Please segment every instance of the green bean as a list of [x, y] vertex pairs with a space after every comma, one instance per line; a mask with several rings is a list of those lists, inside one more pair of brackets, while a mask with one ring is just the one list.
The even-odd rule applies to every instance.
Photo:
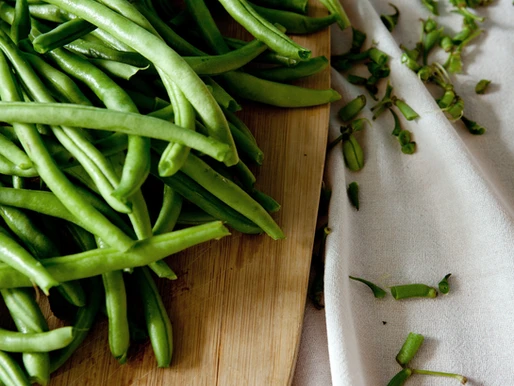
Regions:
[[185, 60], [198, 75], [216, 75], [241, 68], [266, 50], [267, 46], [258, 40], [255, 40], [236, 50], [221, 55], [213, 56], [196, 56], [184, 57]]
[[366, 97], [363, 95], [359, 95], [341, 108], [338, 113], [339, 117], [344, 121], [348, 122], [355, 118], [366, 105]]
[[156, 286], [148, 270], [145, 267], [135, 270], [134, 274], [143, 299], [143, 308], [148, 331], [154, 353], [157, 361], [158, 367], [169, 367], [171, 361], [173, 349], [173, 344], [172, 325]]
[[230, 15], [249, 32], [256, 38], [263, 42], [274, 51], [282, 55], [299, 60], [304, 60], [310, 58], [311, 51], [295, 43], [281, 31], [257, 13], [246, 0], [220, 0], [220, 2]]
[[77, 18], [60, 24], [52, 30], [36, 37], [33, 41], [33, 46], [36, 52], [43, 54], [48, 52], [56, 48], [60, 48], [89, 33], [93, 31], [97, 27], [82, 19]]
[[339, 0], [319, 0], [328, 10], [330, 14], [336, 15], [337, 19], [337, 23], [342, 30], [352, 25], [348, 17]]
[[157, 219], [152, 229], [152, 233], [155, 235], [161, 234], [172, 231], [181, 212], [182, 206], [183, 201], [181, 196], [172, 188], [164, 184], [163, 198], [163, 202]]
[[24, 53], [23, 56], [31, 65], [34, 70], [39, 74], [45, 84], [53, 95], [60, 101], [85, 105], [92, 105], [91, 101], [88, 99], [73, 80], [62, 72], [53, 67], [40, 57], [29, 53]]
[[228, 122], [232, 124], [234, 128], [238, 129], [240, 131], [252, 142], [256, 144], [257, 142], [253, 134], [249, 128], [247, 126], [237, 115], [230, 111], [226, 109], [223, 109], [224, 112], [227, 118]]
[[117, 14], [106, 7], [91, 0], [83, 0], [80, 5], [62, 0], [50, 0], [49, 3], [56, 5], [96, 25], [100, 28], [106, 28], [118, 39], [135, 49], [153, 63], [157, 68], [161, 68], [178, 86], [202, 118], [211, 135], [228, 145], [230, 150], [225, 161], [228, 166], [238, 163], [237, 154], [234, 143], [231, 137], [226, 120], [211, 94], [207, 92], [205, 84], [201, 80], [180, 56], [168, 46], [158, 37], [135, 24], [122, 16]]
[[354, 182], [350, 183], [347, 189], [347, 194], [351, 203], [358, 211], [360, 206], [359, 197], [359, 187], [358, 183], [354, 181]]
[[196, 209], [188, 208], [189, 209], [182, 210], [177, 220], [177, 224], [188, 225], [197, 225], [206, 223], [212, 221], [217, 220], [212, 216], [200, 209]]
[[105, 290], [106, 306], [108, 316], [109, 328], [109, 344], [111, 352], [116, 359], [122, 364], [126, 362], [127, 354], [130, 342], [129, 336], [129, 329], [127, 315], [127, 303], [124, 280], [122, 271], [118, 270], [102, 274], [102, 278]]
[[303, 14], [307, 13], [308, 0], [253, 0], [257, 3], [271, 8], [288, 10]]
[[248, 70], [249, 73], [260, 78], [278, 82], [286, 82], [293, 81], [298, 79], [316, 74], [328, 67], [329, 62], [324, 56], [320, 56], [303, 61], [293, 68], [281, 67], [266, 69]]
[[[192, 202], [196, 205], [215, 218], [224, 221], [231, 227], [243, 233], [254, 234], [262, 233], [262, 229], [256, 225], [216, 197], [206, 189], [187, 176], [183, 172], [179, 172], [170, 177], [159, 177], [165, 184], [171, 187], [179, 193], [184, 198]], [[152, 161], [152, 174], [158, 177], [156, 166], [156, 162]]]
[[71, 327], [62, 327], [50, 331], [38, 333], [28, 333], [14, 332], [0, 328], [0, 350], [11, 352], [47, 352], [63, 348], [71, 342], [73, 338], [74, 329]]
[[268, 235], [274, 239], [281, 239], [285, 237], [281, 229], [264, 209], [244, 191], [231, 181], [223, 178], [204, 162], [191, 153], [181, 170], [181, 171], [187, 175], [205, 188], [209, 189], [211, 193], [256, 224], [264, 230]]
[[[27, 153], [36, 165], [39, 173], [48, 186], [52, 189], [71, 211], [85, 222], [88, 228], [100, 233], [105, 233], [105, 237], [109, 240], [109, 244], [123, 250], [128, 248], [133, 244], [132, 240], [112, 224], [91, 206], [81, 200], [76, 194], [73, 186], [60, 171], [48, 152], [45, 147], [39, 134], [34, 126], [20, 123], [14, 125], [16, 133]], [[21, 99], [18, 93], [17, 87], [12, 77], [12, 73], [3, 54], [0, 57], [0, 77], [3, 81], [4, 85], [0, 91], [2, 100], [7, 101], [17, 101]], [[6, 43], [5, 39], [0, 39], [0, 42]], [[3, 50], [9, 47], [3, 46]]]
[[[144, 266], [197, 244], [213, 239], [217, 239], [229, 235], [228, 231], [220, 221], [202, 225], [155, 236], [144, 240], [136, 241], [134, 247], [125, 252], [121, 252], [113, 248], [98, 249], [80, 253], [54, 258], [45, 259], [40, 263], [58, 280], [63, 282], [95, 276], [115, 270]], [[0, 288], [29, 287], [33, 285], [30, 280], [7, 265], [0, 265]]]
[[180, 143], [200, 151], [220, 161], [225, 161], [229, 147], [215, 139], [206, 137], [163, 120], [133, 113], [128, 113], [87, 106], [79, 106], [62, 103], [0, 102], [0, 119], [5, 122], [14, 121], [24, 121], [21, 123], [40, 123], [54, 125], [73, 125], [100, 130], [111, 130], [128, 134], [132, 134], [174, 142]]
[[362, 169], [364, 165], [364, 154], [362, 148], [353, 134], [349, 134], [347, 137], [343, 136], [343, 140], [342, 149], [345, 162], [348, 168], [352, 171], [358, 171]]
[[402, 285], [394, 286], [390, 287], [391, 293], [396, 300], [404, 299], [409, 298], [416, 297], [435, 298], [437, 295], [437, 291], [432, 287], [428, 286], [424, 284], [408, 284], [406, 285]]
[[13, 41], [17, 44], [22, 40], [28, 38], [31, 29], [30, 24], [30, 16], [28, 4], [27, 0], [17, 0], [15, 6], [15, 14], [11, 28], [10, 35]]
[[89, 295], [87, 304], [83, 307], [79, 308], [77, 312], [73, 323], [74, 329], [74, 334], [73, 339], [70, 344], [63, 348], [52, 353], [50, 360], [50, 371], [53, 372], [63, 365], [66, 361], [80, 345], [86, 337], [93, 323], [100, 305], [102, 283], [99, 283], [99, 279], [95, 277], [89, 280]]
[[369, 287], [373, 293], [375, 298], [381, 298], [385, 297], [386, 293], [383, 289], [371, 282], [367, 280], [361, 278], [350, 276], [349, 277], [350, 279], [361, 282]]
[[112, 60], [140, 67], [144, 67], [149, 65], [149, 61], [137, 53], [122, 51], [105, 46], [105, 45], [81, 39], [77, 39], [74, 41], [69, 43], [64, 47], [74, 53], [83, 55], [87, 57], [98, 59], [105, 59]]
[[258, 164], [258, 165], [262, 165], [264, 157], [264, 154], [257, 144], [251, 140], [248, 136], [231, 123], [228, 124], [230, 128], [235, 142], [238, 148], [238, 150], [241, 154], [247, 156], [251, 160]]
[[391, 97], [393, 103], [400, 111], [405, 118], [409, 121], [413, 120], [419, 117], [419, 114], [414, 111], [406, 102], [393, 96], [392, 99]]
[[[5, 289], [0, 292], [19, 331], [25, 333], [41, 332], [48, 331], [48, 326], [31, 290], [25, 289]], [[49, 358], [48, 353], [23, 353], [22, 359], [31, 381], [44, 386], [48, 383], [50, 375]]]
[[256, 189], [253, 189], [253, 190], [250, 194], [267, 212], [272, 213], [276, 212], [280, 210], [281, 206], [277, 201], [270, 196]]
[[281, 107], [303, 107], [319, 105], [333, 102], [339, 100], [341, 97], [335, 90], [331, 89], [322, 90], [305, 88], [286, 84], [282, 84], [261, 79], [245, 73], [239, 72], [232, 72], [221, 75], [228, 87], [229, 91], [236, 95], [246, 99]]
[[148, 70], [149, 66], [145, 67], [139, 67], [119, 62], [106, 59], [89, 59], [89, 63], [90, 62], [110, 76], [123, 79], [125, 80], [129, 80], [136, 75], [142, 71]]
[[235, 112], [241, 110], [241, 107], [235, 99], [223, 88], [213, 79], [210, 77], [205, 77], [204, 80], [205, 84], [211, 87], [210, 91], [216, 102], [220, 105], [222, 109], [227, 110], [231, 112]]
[[487, 88], [491, 82], [491, 81], [486, 79], [482, 79], [476, 84], [475, 89], [476, 94], [483, 94], [485, 93]]
[[446, 275], [445, 276], [438, 284], [439, 291], [444, 294], [448, 294], [450, 290], [448, 280], [451, 275], [451, 273], [450, 273]]
[[426, 370], [418, 369], [412, 369], [412, 373], [414, 374], [418, 374], [435, 376], [439, 376], [444, 377], [453, 378], [457, 380], [462, 384], [466, 384], [467, 383], [467, 379], [466, 377], [459, 374], [443, 372]]
[[4, 136], [0, 134], [0, 154], [14, 164], [17, 168], [26, 170], [32, 168], [33, 166], [32, 162], [25, 152], [15, 145], [11, 140]]
[[232, 167], [231, 166], [231, 170], [245, 191], [252, 193], [256, 181], [256, 177], [244, 162], [240, 160], [238, 164]]
[[42, 4], [29, 4], [29, 10], [31, 15], [36, 18], [53, 22], [58, 23], [62, 23], [68, 21], [70, 17], [69, 13], [53, 5], [41, 3]]
[[49, 272], [28, 252], [12, 238], [6, 230], [0, 227], [0, 260], [25, 275], [37, 284], [42, 289], [44, 293], [48, 295], [50, 288], [59, 285], [59, 282], [55, 280]]
[[25, 177], [35, 177], [38, 175], [36, 170], [34, 168], [26, 169], [22, 169], [17, 166], [5, 157], [2, 155], [0, 155], [0, 173], [5, 175], [9, 175]]
[[480, 125], [476, 122], [469, 119], [464, 116], [461, 116], [461, 120], [470, 133], [476, 135], [481, 135], [485, 133], [486, 132], [486, 128]]
[[307, 34], [316, 32], [327, 27], [336, 22], [337, 16], [333, 14], [323, 17], [310, 17], [293, 12], [267, 8], [250, 3], [253, 8], [263, 17], [268, 21], [274, 24], [278, 24], [284, 27], [288, 33], [297, 34]]
[[206, 42], [208, 47], [214, 52], [218, 54], [225, 54], [229, 52], [229, 49], [221, 34], [220, 34], [215, 22], [208, 8], [203, 0], [186, 0], [185, 3], [190, 16], [191, 16], [199, 27], [199, 32], [205, 42]]
[[396, 361], [403, 367], [404, 367], [410, 362], [417, 352], [421, 346], [424, 340], [423, 335], [410, 332], [404, 343], [401, 348], [396, 357]]
[[[15, 360], [14, 360], [6, 353], [0, 350], [0, 382], [6, 386], [30, 386], [32, 382], [28, 379], [26, 375]], [[46, 383], [42, 383], [42, 385], [46, 385]]]
[[[271, 51], [266, 51], [258, 57], [255, 61], [258, 62], [262, 62], [270, 64], [277, 64], [289, 67], [293, 67], [302, 62], [276, 53]], [[242, 40], [228, 37], [224, 37], [225, 40], [231, 49], [237, 49], [242, 47], [248, 43]]]

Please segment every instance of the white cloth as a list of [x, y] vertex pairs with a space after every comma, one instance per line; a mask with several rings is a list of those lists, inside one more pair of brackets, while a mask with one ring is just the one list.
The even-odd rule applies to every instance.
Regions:
[[[400, 62], [400, 42], [412, 49], [420, 35], [420, 18], [427, 19], [431, 15], [418, 1], [398, 0], [393, 1], [401, 13], [397, 28], [390, 34], [381, 22], [378, 15], [394, 13], [384, 0], [342, 1], [354, 26], [367, 33], [366, 48], [374, 41], [379, 49], [390, 55], [391, 81], [395, 95], [403, 99], [421, 115], [416, 121], [408, 122], [402, 117], [402, 127], [411, 131], [418, 150], [414, 155], [402, 154], [396, 137], [392, 136], [393, 120], [387, 111], [357, 136], [365, 152], [365, 168], [355, 174], [345, 167], [339, 145], [327, 155], [326, 181], [333, 191], [329, 214], [329, 225], [332, 231], [327, 240], [325, 280], [326, 329], [306, 322], [294, 382], [294, 386], [331, 385], [327, 375], [330, 370], [333, 385], [385, 385], [400, 369], [394, 358], [410, 331], [423, 334], [426, 339], [411, 365], [418, 368], [459, 373], [469, 377], [469, 385], [514, 385], [514, 102], [514, 8], [510, 0], [496, 0], [492, 6], [476, 9], [477, 13], [487, 18], [481, 26], [486, 32], [463, 51], [464, 73], [451, 76], [457, 92], [465, 101], [465, 115], [488, 129], [484, 136], [472, 136], [460, 123], [452, 124], [439, 109], [432, 95], [414, 73]], [[362, 284], [349, 280], [348, 275], [363, 277], [386, 288], [393, 285], [420, 282], [435, 286], [447, 273], [451, 273], [449, 294], [432, 299], [394, 300], [390, 293], [383, 299], [375, 299], [369, 289]], [[332, 86], [343, 95], [342, 101], [333, 105], [329, 141], [339, 134], [338, 108], [359, 94], [365, 94], [369, 101], [362, 116], [371, 117], [369, 109], [375, 103], [363, 89], [349, 84], [340, 73], [332, 70]], [[462, 16], [451, 13], [449, 1], [439, 1], [440, 17], [434, 17], [450, 33], [460, 32]], [[352, 33], [332, 28], [332, 54], [340, 54], [347, 50]], [[406, 384], [423, 385], [458, 385], [456, 380], [416, 375]], [[360, 185], [360, 211], [351, 208], [345, 188], [354, 180]], [[481, 78], [493, 80], [485, 95], [475, 95], [474, 87]], [[320, 311], [306, 308], [306, 321], [312, 320], [312, 314]], [[444, 61], [445, 55], [434, 55], [429, 60]], [[320, 345], [314, 353], [306, 340]], [[327, 336], [330, 367], [326, 361]], [[325, 321], [322, 315], [317, 317], [320, 324]]]

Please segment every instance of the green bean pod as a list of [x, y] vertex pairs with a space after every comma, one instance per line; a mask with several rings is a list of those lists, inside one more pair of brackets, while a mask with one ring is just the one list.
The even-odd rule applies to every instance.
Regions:
[[83, 55], [90, 58], [111, 60], [140, 67], [145, 67], [150, 64], [148, 60], [136, 52], [132, 52], [120, 51], [106, 46], [102, 44], [89, 41], [82, 39], [78, 39], [68, 44], [64, 47], [73, 53]]
[[243, 98], [280, 107], [303, 107], [312, 106], [335, 102], [342, 97], [333, 89], [320, 90], [318, 89], [311, 89], [285, 84], [278, 83], [258, 78], [249, 74], [241, 72], [231, 72], [220, 75], [227, 85], [230, 92]]
[[30, 16], [28, 2], [27, 0], [17, 0], [15, 6], [15, 15], [11, 26], [10, 35], [13, 41], [17, 44], [22, 40], [28, 38], [30, 31]]
[[173, 348], [173, 342], [172, 325], [156, 286], [149, 272], [146, 268], [143, 267], [134, 271], [134, 275], [143, 299], [143, 308], [148, 331], [152, 346], [157, 362], [158, 367], [169, 367], [172, 358]]
[[304, 15], [307, 11], [308, 4], [308, 0], [253, 0], [257, 3], [271, 8], [278, 9], [282, 9], [296, 12]]
[[338, 114], [341, 119], [346, 122], [350, 121], [358, 115], [366, 105], [366, 97], [363, 95], [359, 95], [345, 105], [339, 110]]
[[163, 200], [159, 214], [152, 229], [152, 233], [155, 235], [161, 234], [172, 231], [181, 212], [183, 199], [174, 189], [164, 184]]
[[337, 21], [337, 15], [333, 14], [323, 17], [311, 17], [292, 12], [263, 7], [250, 3], [250, 4], [254, 10], [272, 24], [278, 24], [284, 27], [288, 33], [297, 34], [306, 34], [313, 33], [328, 27]]
[[412, 374], [412, 370], [408, 368], [405, 368], [400, 371], [391, 379], [387, 385], [388, 386], [403, 386], [408, 379], [411, 375]]
[[437, 296], [437, 292], [435, 288], [428, 286], [424, 284], [409, 284], [405, 285], [401, 285], [395, 286], [390, 287], [391, 293], [396, 300], [398, 300], [415, 297], [434, 298]]
[[396, 358], [397, 363], [404, 367], [409, 363], [418, 351], [424, 341], [423, 335], [410, 332], [409, 334], [397, 355]]
[[50, 331], [38, 333], [28, 333], [14, 332], [0, 328], [0, 350], [11, 352], [31, 352], [35, 353], [42, 352], [47, 352], [59, 349], [65, 347], [72, 341], [74, 330], [72, 327], [62, 327]]
[[[28, 379], [26, 375], [15, 360], [10, 357], [6, 352], [0, 350], [0, 384], [7, 386], [30, 386], [32, 382]], [[46, 383], [41, 383], [41, 385], [46, 385]]]
[[56, 48], [60, 48], [93, 31], [97, 27], [82, 19], [76, 18], [59, 25], [52, 30], [36, 37], [33, 41], [33, 46], [36, 52], [43, 54], [48, 52]]
[[198, 30], [203, 39], [211, 50], [219, 54], [224, 54], [229, 52], [229, 49], [222, 36], [208, 8], [203, 0], [186, 0], [185, 3], [189, 14], [199, 27]]
[[274, 51], [285, 56], [300, 60], [308, 59], [311, 55], [311, 51], [295, 43], [288, 37], [271, 23], [258, 14], [246, 0], [220, 0], [220, 2], [228, 13], [249, 32], [256, 38], [263, 42]]
[[[63, 282], [95, 276], [115, 270], [144, 266], [197, 244], [229, 235], [229, 231], [220, 221], [215, 222], [155, 236], [144, 240], [136, 241], [134, 247], [125, 252], [112, 248], [98, 249], [60, 257], [45, 259], [41, 263], [56, 279]], [[0, 288], [32, 287], [32, 283], [28, 278], [5, 264], [0, 266]]]
[[237, 101], [220, 85], [211, 77], [204, 77], [203, 79], [206, 85], [210, 87], [209, 91], [223, 110], [227, 110], [231, 112], [235, 112], [241, 110], [241, 107]]
[[303, 61], [294, 67], [290, 68], [286, 67], [279, 67], [262, 70], [258, 69], [249, 70], [249, 73], [259, 78], [277, 82], [288, 82], [316, 74], [327, 68], [329, 63], [327, 58], [320, 56]]
[[342, 150], [344, 159], [347, 166], [351, 171], [358, 171], [362, 169], [364, 165], [364, 154], [362, 149], [360, 145], [352, 133], [347, 138], [343, 138]]
[[184, 57], [185, 60], [198, 75], [216, 75], [239, 69], [254, 59], [266, 50], [267, 46], [258, 40], [254, 40], [238, 49], [221, 55], [213, 56], [194, 56]]

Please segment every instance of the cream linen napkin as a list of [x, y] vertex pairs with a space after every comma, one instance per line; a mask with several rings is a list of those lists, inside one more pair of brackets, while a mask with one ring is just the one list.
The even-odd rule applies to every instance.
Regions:
[[[410, 331], [425, 335], [425, 342], [411, 364], [418, 368], [461, 373], [469, 377], [469, 385], [514, 385], [514, 40], [514, 7], [510, 0], [496, 0], [492, 6], [475, 10], [488, 19], [481, 25], [486, 32], [463, 52], [464, 73], [452, 77], [458, 94], [465, 100], [465, 115], [489, 129], [484, 136], [472, 136], [461, 124], [453, 125], [439, 110], [432, 96], [413, 72], [400, 63], [400, 42], [412, 49], [420, 34], [420, 18], [426, 19], [431, 15], [418, 0], [392, 0], [401, 13], [397, 28], [390, 34], [381, 22], [378, 15], [394, 13], [385, 0], [342, 1], [354, 26], [367, 33], [366, 48], [374, 41], [378, 43], [378, 48], [390, 55], [391, 81], [396, 95], [409, 103], [422, 116], [414, 122], [401, 121], [403, 128], [410, 130], [417, 144], [415, 155], [402, 155], [397, 139], [391, 135], [393, 122], [389, 112], [384, 114], [358, 135], [365, 152], [366, 164], [362, 171], [353, 174], [344, 166], [340, 145], [327, 154], [326, 181], [333, 191], [329, 215], [332, 232], [327, 239], [325, 282], [326, 325], [324, 329], [325, 314], [307, 307], [306, 321], [315, 319], [318, 323], [306, 323], [293, 385], [385, 385], [400, 368], [395, 362], [395, 356]], [[452, 272], [450, 294], [433, 299], [395, 301], [390, 294], [381, 300], [375, 299], [365, 285], [348, 280], [348, 275], [363, 277], [382, 286], [419, 282], [436, 286], [445, 274]], [[374, 103], [363, 89], [350, 85], [340, 73], [332, 70], [332, 86], [343, 95], [343, 100], [333, 105], [329, 141], [338, 136], [340, 123], [336, 113], [344, 103], [362, 93], [369, 97], [364, 116], [371, 117], [369, 109]], [[454, 34], [461, 29], [461, 16], [450, 13], [449, 1], [441, 0], [439, 4], [441, 16], [436, 20]], [[332, 28], [332, 54], [346, 52], [352, 34]], [[459, 384], [454, 380], [416, 375], [406, 385], [446, 385]], [[353, 181], [359, 182], [361, 207], [358, 212], [350, 206], [346, 192], [347, 185]], [[474, 85], [482, 78], [493, 80], [486, 95], [475, 95]], [[330, 368], [327, 363], [327, 340]]]

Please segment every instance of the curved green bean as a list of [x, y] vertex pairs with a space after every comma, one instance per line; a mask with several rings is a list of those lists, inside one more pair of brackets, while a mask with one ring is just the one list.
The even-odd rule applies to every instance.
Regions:
[[33, 46], [36, 52], [43, 54], [48, 52], [56, 48], [60, 48], [93, 31], [97, 27], [82, 19], [76, 18], [58, 25], [52, 30], [38, 36], [33, 41]]
[[205, 42], [206, 42], [208, 47], [214, 52], [218, 54], [224, 54], [229, 52], [229, 49], [220, 33], [212, 16], [204, 1], [205, 0], [186, 0], [185, 3], [189, 14], [199, 27], [199, 32]]
[[316, 74], [328, 67], [329, 63], [328, 59], [324, 56], [320, 56], [301, 62], [294, 67], [279, 67], [267, 69], [253, 69], [248, 72], [256, 77], [276, 82], [288, 82]]
[[145, 67], [150, 64], [148, 60], [141, 55], [135, 52], [120, 51], [114, 48], [111, 48], [103, 44], [82, 39], [78, 39], [67, 44], [65, 48], [74, 53], [83, 55], [90, 58], [99, 59], [106, 59], [124, 63], [140, 67]]
[[25, 170], [33, 168], [32, 162], [25, 152], [22, 150], [8, 138], [0, 134], [0, 155], [4, 156], [8, 160], [17, 168]]
[[[6, 386], [30, 386], [31, 383], [23, 371], [15, 360], [10, 357], [6, 352], [0, 351], [0, 383]], [[47, 383], [42, 383], [40, 384], [44, 385]]]
[[174, 227], [181, 212], [182, 206], [183, 201], [181, 196], [172, 188], [164, 184], [163, 195], [163, 200], [159, 214], [156, 220], [152, 229], [152, 233], [155, 235], [161, 234], [172, 231]]
[[246, 0], [219, 0], [227, 12], [241, 25], [256, 38], [263, 42], [274, 51], [285, 56], [300, 60], [308, 59], [311, 55], [311, 51], [301, 46], [294, 42], [282, 32], [272, 24], [259, 15]]
[[247, 64], [266, 50], [267, 46], [259, 40], [254, 40], [246, 45], [222, 55], [212, 56], [194, 56], [184, 57], [185, 60], [198, 75], [216, 75], [238, 69]]
[[54, 125], [78, 126], [92, 129], [113, 131], [176, 142], [198, 150], [222, 162], [229, 157], [229, 146], [211, 137], [206, 137], [195, 132], [181, 127], [160, 119], [133, 113], [128, 113], [87, 106], [79, 106], [62, 103], [0, 102], [0, 119], [5, 122], [40, 123]]
[[230, 128], [235, 142], [238, 147], [238, 151], [242, 154], [246, 155], [249, 159], [253, 161], [259, 165], [262, 165], [264, 157], [263, 151], [258, 147], [257, 143], [252, 140], [249, 136], [244, 133], [233, 124], [229, 123]]
[[[220, 221], [158, 235], [144, 240], [136, 241], [134, 247], [125, 252], [121, 252], [113, 248], [97, 249], [85, 252], [54, 258], [45, 259], [41, 263], [56, 279], [63, 282], [95, 276], [115, 270], [144, 266], [181, 251], [194, 245], [214, 239], [218, 239], [230, 234], [227, 228]], [[0, 265], [0, 288], [32, 287], [31, 281], [26, 277], [7, 265]]]
[[14, 332], [0, 328], [0, 350], [11, 352], [47, 352], [59, 349], [65, 347], [72, 341], [74, 330], [72, 327], [62, 327], [50, 331], [38, 333], [28, 333]]
[[147, 327], [153, 350], [157, 361], [158, 367], [169, 367], [172, 358], [173, 346], [173, 342], [172, 325], [156, 286], [148, 270], [144, 267], [134, 270], [134, 274], [143, 300], [143, 308]]
[[241, 110], [241, 107], [237, 101], [222, 87], [213, 79], [210, 77], [204, 77], [204, 83], [210, 87], [209, 91], [223, 110], [228, 110], [234, 112]]
[[335, 90], [331, 89], [322, 90], [316, 89], [311, 89], [285, 84], [278, 83], [258, 78], [249, 74], [237, 71], [220, 75], [224, 80], [230, 92], [242, 98], [281, 107], [303, 107], [319, 105], [333, 102], [338, 100], [342, 97]]
[[284, 27], [288, 33], [297, 34], [307, 34], [316, 32], [331, 25], [337, 21], [337, 16], [333, 14], [323, 17], [310, 17], [293, 12], [263, 7], [254, 4], [250, 4], [260, 15], [273, 24], [278, 24]]

